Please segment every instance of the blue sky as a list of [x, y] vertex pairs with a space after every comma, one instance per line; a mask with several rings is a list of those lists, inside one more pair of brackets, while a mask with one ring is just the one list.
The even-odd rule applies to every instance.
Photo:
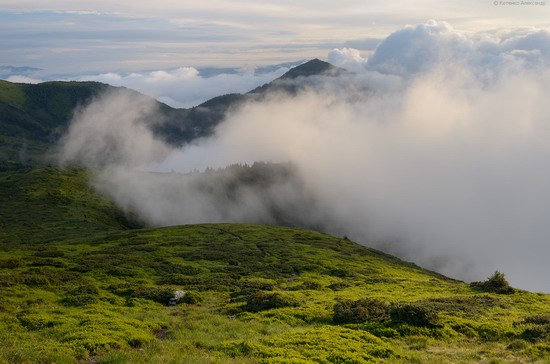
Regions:
[[547, 27], [550, 23], [550, 6], [528, 6], [496, 5], [490, 0], [436, 1], [367, 1], [363, 0], [313, 1], [268, 0], [264, 1], [240, 0], [176, 1], [172, 0], [148, 1], [61, 1], [0, 0], [0, 65], [30, 66], [46, 69], [51, 72], [70, 73], [166, 69], [188, 66], [198, 67], [215, 66], [219, 67], [273, 64], [315, 57], [326, 58], [328, 51], [352, 44], [367, 56], [376, 43], [373, 39], [381, 39], [408, 24], [422, 23], [430, 19], [447, 21], [457, 30], [463, 32], [493, 31], [511, 27]]

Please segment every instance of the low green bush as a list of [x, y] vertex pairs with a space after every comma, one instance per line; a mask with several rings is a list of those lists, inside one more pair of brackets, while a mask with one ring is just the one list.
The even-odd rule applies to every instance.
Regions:
[[530, 316], [525, 318], [522, 323], [526, 324], [543, 325], [550, 325], [550, 314], [543, 314], [541, 315], [536, 315]]
[[335, 291], [347, 288], [352, 286], [349, 282], [345, 281], [341, 281], [339, 282], [333, 283], [329, 285], [328, 284], [328, 288]]
[[344, 300], [334, 305], [333, 310], [333, 321], [336, 323], [359, 323], [369, 321], [381, 322], [389, 320], [389, 305], [379, 300], [373, 299], [360, 299], [355, 301], [351, 300]]
[[345, 269], [341, 269], [336, 268], [326, 271], [327, 276], [328, 275], [342, 278], [346, 277], [350, 277], [354, 275], [352, 271]]
[[203, 298], [202, 297], [199, 293], [192, 291], [186, 291], [186, 292], [185, 296], [184, 296], [178, 300], [178, 304], [179, 303], [196, 304], [202, 302]]
[[309, 290], [320, 290], [323, 288], [322, 284], [319, 283], [315, 281], [305, 281], [300, 285], [300, 289]]
[[416, 303], [424, 305], [433, 309], [437, 312], [446, 312], [465, 317], [476, 317], [486, 312], [486, 310], [501, 304], [501, 299], [496, 297], [492, 297], [488, 295], [478, 295], [474, 296], [468, 296], [442, 297], [426, 299]]
[[479, 336], [472, 324], [460, 323], [455, 323], [451, 325], [451, 327], [454, 331], [463, 335], [467, 337], [471, 337], [471, 338]]
[[544, 341], [550, 339], [550, 324], [545, 325], [538, 325], [526, 328], [521, 334], [519, 338], [532, 342]]
[[30, 313], [24, 312], [17, 315], [17, 318], [22, 326], [29, 330], [38, 330], [55, 326], [60, 324], [60, 322], [49, 315], [37, 313]]
[[505, 279], [505, 275], [498, 271], [494, 271], [496, 272], [485, 281], [481, 282], [472, 282], [471, 285], [474, 288], [479, 289], [485, 292], [495, 293], [500, 294], [513, 294], [516, 290], [510, 286], [509, 282]]
[[67, 290], [67, 292], [61, 301], [61, 303], [67, 306], [79, 307], [95, 303], [98, 301], [99, 291], [97, 287], [92, 283], [88, 281], [82, 281], [82, 283], [74, 287]]
[[63, 252], [56, 249], [46, 249], [44, 250], [40, 250], [35, 253], [34, 256], [39, 257], [56, 258], [60, 258], [65, 256], [65, 254]]
[[272, 293], [264, 292], [260, 291], [252, 294], [248, 298], [245, 305], [243, 306], [243, 310], [251, 312], [257, 312], [276, 308], [289, 307], [294, 307], [298, 306], [298, 302], [292, 298], [283, 296], [278, 293]]
[[437, 313], [428, 307], [418, 304], [401, 304], [399, 305], [395, 305], [390, 308], [389, 314], [393, 322], [398, 324], [402, 323], [419, 327], [434, 328], [441, 327]]
[[13, 269], [21, 267], [23, 265], [20, 259], [16, 258], [10, 258], [6, 259], [0, 259], [0, 269]]
[[30, 265], [36, 267], [45, 266], [49, 266], [59, 268], [63, 268], [67, 267], [67, 263], [62, 260], [57, 259], [53, 258], [35, 257], [30, 261]]

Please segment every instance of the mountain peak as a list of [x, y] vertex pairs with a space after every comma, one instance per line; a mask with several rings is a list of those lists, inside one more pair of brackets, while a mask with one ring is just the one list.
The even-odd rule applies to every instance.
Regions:
[[327, 62], [315, 58], [300, 65], [291, 69], [282, 76], [281, 75], [280, 79], [294, 79], [301, 76], [306, 77], [314, 75], [327, 74], [333, 74], [337, 73], [341, 71], [341, 69]]

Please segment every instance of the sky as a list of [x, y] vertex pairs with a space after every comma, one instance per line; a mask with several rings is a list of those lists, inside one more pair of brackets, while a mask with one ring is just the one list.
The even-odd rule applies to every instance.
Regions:
[[550, 24], [550, 5], [505, 5], [511, 2], [487, 0], [467, 0], [457, 1], [423, 0], [418, 1], [326, 0], [226, 0], [190, 1], [161, 0], [157, 1], [127, 0], [118, 1], [28, 0], [0, 0], [0, 65], [25, 66], [45, 69], [48, 74], [69, 74], [163, 70], [184, 67], [240, 67], [282, 63], [317, 57], [326, 60], [327, 52], [334, 48], [350, 47], [360, 50], [365, 55], [373, 49], [379, 40], [408, 24], [414, 25], [432, 19], [447, 21], [456, 29], [463, 32], [495, 31], [511, 27], [544, 27]]

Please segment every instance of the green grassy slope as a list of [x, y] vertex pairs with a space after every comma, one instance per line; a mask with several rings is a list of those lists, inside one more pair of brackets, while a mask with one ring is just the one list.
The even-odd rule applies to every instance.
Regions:
[[84, 105], [97, 95], [109, 88], [108, 85], [95, 82], [47, 82], [39, 84], [17, 84], [6, 81], [0, 80], [0, 161], [7, 161], [25, 164], [44, 163], [44, 154], [53, 143], [65, 132], [75, 107]]
[[[0, 222], [0, 362], [17, 363], [363, 363], [371, 362], [422, 363], [462, 362], [467, 363], [549, 362], [550, 358], [550, 296], [519, 291], [509, 295], [487, 293], [347, 240], [303, 229], [262, 226], [218, 224], [167, 227], [155, 229], [132, 229], [114, 205], [94, 194], [87, 186], [88, 171], [44, 168], [3, 172], [0, 176]], [[175, 307], [167, 304], [176, 289], [188, 294]]]
[[[85, 106], [103, 92], [116, 89], [120, 92], [125, 92], [134, 97], [149, 98], [130, 89], [118, 88], [96, 82], [67, 82], [55, 81], [38, 84], [18, 84], [0, 80], [0, 161], [26, 165], [44, 165], [49, 163], [48, 152], [66, 131], [76, 108]], [[159, 117], [164, 123], [151, 125], [152, 131], [167, 142], [177, 146], [199, 137], [209, 135], [213, 129], [223, 118], [225, 111], [239, 100], [240, 95], [228, 95], [213, 99], [202, 105], [189, 109], [175, 109], [157, 101]]]
[[37, 168], [26, 167], [0, 172], [0, 241], [16, 244], [23, 243], [46, 243], [50, 241], [63, 242], [89, 235], [139, 226], [136, 222], [130, 221], [124, 213], [117, 208], [113, 203], [94, 194], [88, 184], [89, 172], [76, 169], [66, 169], [62, 171], [53, 167]]

